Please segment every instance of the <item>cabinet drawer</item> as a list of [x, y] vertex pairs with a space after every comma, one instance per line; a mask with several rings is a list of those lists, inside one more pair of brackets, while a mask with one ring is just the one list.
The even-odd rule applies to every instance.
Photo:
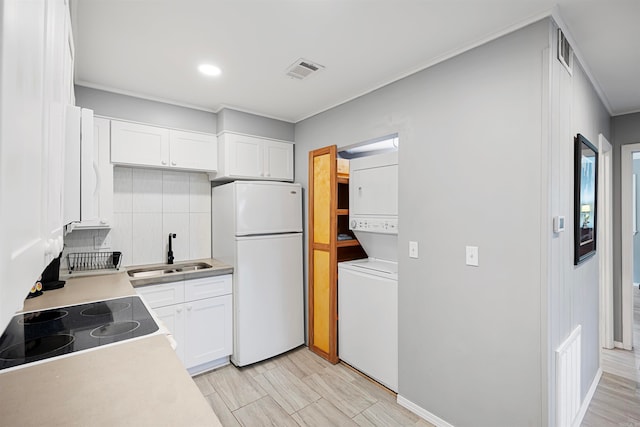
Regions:
[[152, 285], [136, 288], [137, 293], [142, 296], [151, 308], [156, 308], [174, 304], [178, 304], [184, 302], [184, 282], [180, 281], [180, 282]]
[[185, 301], [192, 301], [229, 294], [232, 292], [232, 282], [231, 275], [223, 275], [221, 276], [208, 277], [199, 279], [187, 280], [185, 282]]

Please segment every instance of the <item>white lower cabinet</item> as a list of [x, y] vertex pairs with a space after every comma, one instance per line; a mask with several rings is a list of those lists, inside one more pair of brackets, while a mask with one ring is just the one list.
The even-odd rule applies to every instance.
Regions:
[[184, 333], [185, 353], [184, 363], [187, 368], [196, 367], [230, 355], [232, 351], [232, 332], [230, 327], [232, 319], [232, 295], [226, 295], [218, 297], [211, 298], [185, 303], [186, 317]]
[[216, 276], [148, 286], [137, 288], [137, 292], [141, 295], [173, 336], [177, 344], [176, 353], [187, 369], [193, 375], [227, 363], [232, 352], [232, 275]]

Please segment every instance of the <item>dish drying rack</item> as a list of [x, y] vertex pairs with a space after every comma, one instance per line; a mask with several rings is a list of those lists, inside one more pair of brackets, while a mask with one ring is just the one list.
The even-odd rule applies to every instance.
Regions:
[[100, 270], [118, 270], [122, 259], [122, 253], [118, 251], [114, 252], [83, 252], [69, 253], [67, 256], [68, 265], [70, 274], [74, 272]]

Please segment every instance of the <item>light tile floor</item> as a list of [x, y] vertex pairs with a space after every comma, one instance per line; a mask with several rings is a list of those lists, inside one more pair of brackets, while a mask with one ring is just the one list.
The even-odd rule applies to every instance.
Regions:
[[634, 351], [628, 351], [620, 349], [602, 350], [602, 367], [604, 372], [582, 423], [582, 427], [640, 427], [640, 291], [636, 285], [634, 291]]
[[396, 403], [396, 395], [343, 364], [333, 365], [311, 352], [304, 346], [280, 356], [245, 368], [237, 368], [231, 365], [197, 376], [194, 380], [218, 416], [223, 426], [316, 426], [320, 427], [335, 426], [412, 426], [427, 427], [432, 425]]

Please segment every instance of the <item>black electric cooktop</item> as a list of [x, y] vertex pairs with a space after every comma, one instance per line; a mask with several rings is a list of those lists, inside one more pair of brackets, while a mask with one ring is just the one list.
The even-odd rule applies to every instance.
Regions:
[[160, 329], [138, 295], [114, 299], [16, 315], [11, 321], [4, 333], [0, 338], [0, 370], [45, 359], [147, 335]]

